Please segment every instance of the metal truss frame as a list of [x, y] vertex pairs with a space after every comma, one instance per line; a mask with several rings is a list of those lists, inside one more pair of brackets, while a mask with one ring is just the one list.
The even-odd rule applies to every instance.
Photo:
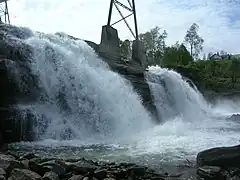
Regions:
[[[138, 40], [138, 31], [137, 22], [136, 13], [135, 4], [135, 0], [126, 0], [128, 1], [128, 5], [125, 5], [118, 0], [111, 0], [110, 5], [108, 19], [107, 25], [112, 26], [122, 21], [124, 21], [127, 27], [128, 28], [135, 39]], [[122, 19], [119, 20], [111, 24], [111, 20], [112, 14], [113, 5], [114, 5], [120, 15]], [[134, 17], [134, 19], [135, 33], [132, 29], [128, 23], [126, 19], [133, 15]], [[121, 11], [120, 6], [130, 12], [127, 16], [124, 16], [122, 12]]]

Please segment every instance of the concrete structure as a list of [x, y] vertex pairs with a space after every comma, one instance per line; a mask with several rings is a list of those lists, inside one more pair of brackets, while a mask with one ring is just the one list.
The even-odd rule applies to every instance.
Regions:
[[147, 64], [146, 59], [146, 55], [145, 48], [142, 42], [138, 40], [134, 40], [133, 42], [132, 49], [132, 59], [137, 62], [144, 68], [146, 68]]
[[120, 50], [118, 34], [117, 30], [112, 27], [108, 25], [106, 25], [102, 27], [101, 43], [100, 43], [98, 47], [98, 51], [101, 55], [101, 56], [105, 58], [110, 59], [116, 62], [120, 62], [121, 58], [120, 54]]

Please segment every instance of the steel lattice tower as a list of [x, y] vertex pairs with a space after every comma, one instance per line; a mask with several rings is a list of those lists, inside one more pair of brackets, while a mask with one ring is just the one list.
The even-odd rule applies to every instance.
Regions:
[[[135, 0], [126, 0], [128, 1], [128, 5], [126, 5], [120, 2], [120, 0], [111, 0], [110, 5], [108, 19], [107, 25], [112, 26], [122, 21], [124, 21], [131, 33], [136, 40], [138, 40], [138, 31], [137, 22], [136, 13], [135, 4]], [[111, 24], [111, 20], [113, 7], [114, 5], [115, 7], [122, 18], [122, 19], [119, 20]], [[126, 19], [133, 15], [134, 17], [134, 19], [135, 33], [129, 25]], [[120, 9], [120, 6], [130, 12], [131, 13], [126, 16], [124, 16]]]
[[6, 23], [6, 24], [10, 24], [10, 19], [9, 14], [7, 1], [9, 0], [0, 0], [0, 21]]

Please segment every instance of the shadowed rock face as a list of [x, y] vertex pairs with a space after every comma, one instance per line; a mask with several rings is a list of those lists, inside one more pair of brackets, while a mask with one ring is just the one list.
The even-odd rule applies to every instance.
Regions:
[[[31, 132], [32, 127], [34, 124], [34, 116], [28, 113], [27, 116], [23, 115], [17, 111], [16, 105], [19, 104], [27, 105], [39, 100], [40, 94], [41, 92], [39, 88], [38, 79], [31, 71], [31, 69], [28, 65], [30, 62], [33, 51], [32, 47], [23, 43], [23, 40], [33, 36], [33, 34], [30, 29], [1, 24], [0, 25], [0, 85], [1, 89], [0, 96], [0, 117], [4, 117], [0, 119], [0, 147], [2, 142], [13, 142], [23, 140], [32, 140], [33, 136]], [[115, 61], [115, 59], [111, 59], [113, 56], [104, 53], [104, 55], [98, 51], [100, 46], [90, 41], [86, 41], [109, 65], [113, 71], [117, 72], [129, 80], [138, 94], [142, 97], [143, 103], [148, 110], [157, 118], [156, 109], [152, 100], [149, 87], [144, 77], [145, 70], [141, 67], [139, 63], [134, 61], [126, 62], [119, 60], [121, 57], [118, 58], [119, 61]], [[68, 37], [76, 40], [78, 39], [71, 36]]]

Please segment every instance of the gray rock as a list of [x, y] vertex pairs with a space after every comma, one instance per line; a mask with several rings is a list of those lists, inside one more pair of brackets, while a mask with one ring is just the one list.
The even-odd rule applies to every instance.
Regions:
[[0, 168], [2, 168], [6, 170], [6, 169], [12, 161], [15, 161], [15, 158], [14, 157], [10, 155], [0, 154]]
[[117, 180], [114, 178], [105, 178], [102, 180]]
[[1, 175], [0, 176], [0, 180], [6, 180], [5, 176]]
[[70, 178], [68, 179], [71, 180], [83, 180], [84, 176], [80, 175], [75, 175]]
[[54, 172], [58, 175], [60, 176], [64, 174], [66, 170], [62, 165], [61, 166], [57, 160], [55, 160], [45, 161], [46, 159], [44, 161], [46, 162], [40, 162], [43, 160], [32, 161], [29, 162], [29, 165], [30, 169], [38, 173], [43, 176], [45, 173], [50, 171]]
[[50, 172], [45, 173], [42, 179], [43, 180], [59, 180], [59, 179], [58, 175], [54, 172], [50, 171]]
[[204, 165], [224, 167], [228, 168], [229, 167], [233, 167], [240, 168], [240, 145], [236, 146], [226, 147], [219, 147], [206, 150], [199, 153], [198, 152], [197, 159], [197, 164], [199, 167]]
[[38, 158], [38, 156], [37, 156], [33, 153], [28, 153], [19, 158], [22, 159], [26, 159], [30, 160], [31, 159]]
[[102, 169], [94, 171], [94, 176], [99, 179], [103, 179], [106, 178], [107, 174], [107, 170], [105, 169]]
[[136, 167], [132, 167], [128, 169], [129, 172], [131, 176], [144, 176], [145, 174], [146, 168], [145, 167], [141, 167], [135, 166]]
[[42, 176], [47, 172], [51, 171], [51, 167], [43, 166], [39, 165], [38, 163], [34, 161], [30, 161], [29, 164], [29, 166], [30, 170], [31, 170], [41, 175]]
[[231, 117], [227, 118], [227, 120], [234, 121], [239, 121], [240, 123], [240, 114], [233, 114]]
[[126, 177], [128, 172], [127, 171], [126, 169], [122, 169], [118, 170], [115, 170], [111, 172], [114, 176], [115, 177], [117, 178], [115, 179], [122, 179]]
[[26, 160], [22, 160], [21, 163], [22, 165], [23, 163], [23, 166], [27, 169], [29, 169], [29, 160], [25, 159]]
[[81, 174], [91, 173], [95, 171], [95, 170], [99, 167], [95, 165], [86, 161], [79, 161], [75, 163], [73, 163], [68, 167], [69, 171], [73, 171], [78, 173]]
[[228, 179], [225, 180], [240, 180], [240, 177], [236, 175], [232, 177], [231, 177]]
[[13, 169], [12, 173], [11, 171], [10, 179], [13, 180], [41, 180], [41, 176], [38, 174], [32, 171], [25, 169]]
[[5, 170], [2, 168], [0, 168], [0, 175], [1, 175], [5, 176], [6, 174]]
[[202, 166], [204, 167], [199, 167], [197, 170], [197, 176], [198, 174], [201, 178], [215, 180], [224, 180], [224, 177], [222, 173], [221, 175], [221, 168], [216, 166]]
[[160, 177], [152, 177], [151, 180], [166, 180], [164, 178]]
[[84, 177], [83, 180], [89, 180], [89, 177]]

